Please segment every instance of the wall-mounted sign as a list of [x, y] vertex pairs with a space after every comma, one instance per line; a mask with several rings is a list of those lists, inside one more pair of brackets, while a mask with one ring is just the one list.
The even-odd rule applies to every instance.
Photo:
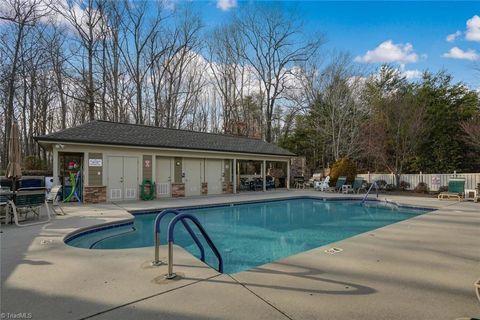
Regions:
[[92, 167], [102, 167], [103, 164], [102, 159], [89, 159], [89, 166]]
[[150, 168], [151, 166], [151, 160], [144, 160], [144, 167], [146, 168]]

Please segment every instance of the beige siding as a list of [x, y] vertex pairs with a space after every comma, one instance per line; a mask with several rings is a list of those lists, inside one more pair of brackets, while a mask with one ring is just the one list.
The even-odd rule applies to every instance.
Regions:
[[231, 180], [231, 166], [232, 164], [230, 160], [228, 159], [224, 159], [224, 177], [225, 183], [229, 183]]
[[178, 157], [175, 157], [174, 160], [174, 183], [182, 183], [182, 177], [183, 163], [182, 158]]
[[[153, 175], [152, 177], [153, 163], [152, 156], [150, 155], [143, 155], [143, 176], [143, 180], [146, 179], [152, 181]], [[147, 162], [149, 162], [149, 166], [147, 166]]]
[[[103, 186], [103, 166], [99, 167], [88, 166], [88, 185], [91, 186]], [[88, 159], [102, 159], [102, 163], [103, 161], [103, 154], [101, 153], [88, 153]]]

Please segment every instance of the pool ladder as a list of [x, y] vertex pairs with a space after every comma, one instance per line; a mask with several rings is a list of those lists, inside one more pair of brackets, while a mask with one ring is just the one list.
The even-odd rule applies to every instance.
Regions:
[[[211, 249], [217, 258], [218, 262], [218, 271], [223, 274], [223, 260], [220, 253], [198, 219], [193, 215], [186, 213], [181, 213], [177, 210], [171, 209], [166, 209], [158, 214], [155, 220], [154, 227], [155, 257], [151, 264], [155, 266], [168, 264], [168, 272], [165, 276], [166, 279], [172, 279], [176, 277], [176, 275], [173, 271], [173, 255], [174, 233], [174, 229], [178, 222], [181, 222], [199, 249], [200, 251], [200, 260], [205, 262], [205, 251], [203, 245], [185, 220], [189, 220], [195, 224]], [[174, 214], [175, 216], [170, 222], [168, 226], [167, 236], [168, 250], [168, 259], [167, 263], [164, 262], [159, 259], [160, 233], [160, 226], [161, 220], [168, 214]]]

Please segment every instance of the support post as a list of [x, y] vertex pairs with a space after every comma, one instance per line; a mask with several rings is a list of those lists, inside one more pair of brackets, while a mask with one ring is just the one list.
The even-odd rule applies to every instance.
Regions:
[[237, 192], [237, 160], [235, 157], [233, 160], [233, 194], [236, 194]]
[[59, 179], [58, 178], [58, 155], [58, 151], [55, 145], [53, 147], [53, 186], [59, 185], [60, 183]]
[[263, 188], [264, 193], [266, 190], [266, 160], [263, 160], [262, 165], [262, 172]]
[[287, 179], [286, 184], [287, 190], [290, 190], [290, 158], [287, 162]]

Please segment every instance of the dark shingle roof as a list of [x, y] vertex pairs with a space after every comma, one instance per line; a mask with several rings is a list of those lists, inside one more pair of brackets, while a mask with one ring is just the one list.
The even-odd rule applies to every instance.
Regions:
[[83, 143], [151, 147], [181, 149], [188, 149], [229, 152], [288, 156], [294, 156], [294, 154], [273, 144], [265, 142], [261, 140], [229, 135], [206, 133], [186, 130], [162, 128], [151, 126], [120, 123], [97, 120], [78, 126], [35, 138], [38, 141], [50, 141]]

